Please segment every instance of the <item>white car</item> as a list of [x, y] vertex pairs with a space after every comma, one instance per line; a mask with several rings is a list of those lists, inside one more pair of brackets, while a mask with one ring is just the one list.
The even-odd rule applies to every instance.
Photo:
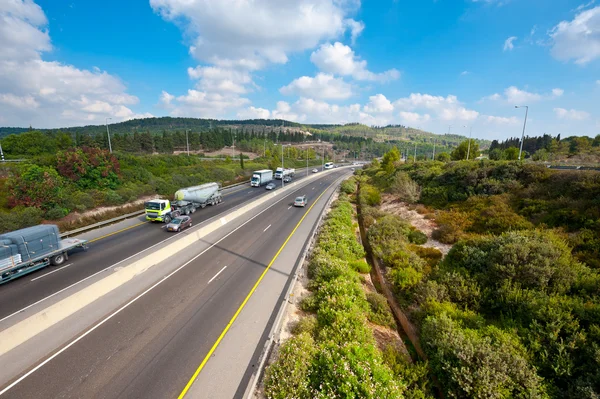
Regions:
[[307, 203], [307, 199], [305, 195], [304, 195], [296, 198], [293, 205], [296, 207], [305, 207]]
[[313, 169], [312, 172], [312, 173], [316, 173], [319, 171], [317, 169]]

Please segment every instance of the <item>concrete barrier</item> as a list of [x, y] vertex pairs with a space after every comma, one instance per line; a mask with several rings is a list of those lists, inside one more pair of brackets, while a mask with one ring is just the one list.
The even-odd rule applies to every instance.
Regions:
[[307, 184], [328, 171], [310, 176], [298, 182], [291, 182], [283, 188], [243, 206], [197, 230], [193, 231], [178, 239], [132, 263], [117, 270], [112, 274], [90, 285], [62, 300], [48, 307], [12, 326], [0, 332], [0, 356], [4, 354], [55, 324], [61, 321], [117, 288], [131, 280], [138, 275], [168, 259], [172, 254], [183, 250], [226, 224], [255, 209], [266, 202], [280, 195]]

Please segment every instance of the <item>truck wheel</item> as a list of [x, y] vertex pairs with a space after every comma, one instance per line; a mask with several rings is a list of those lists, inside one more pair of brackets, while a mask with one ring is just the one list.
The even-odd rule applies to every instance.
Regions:
[[51, 260], [52, 265], [57, 266], [58, 266], [64, 263], [66, 259], [66, 254], [62, 253], [54, 256]]
[[166, 224], [170, 223], [171, 219], [171, 218], [168, 214], [166, 217], [165, 215], [164, 221]]
[[191, 213], [193, 213], [191, 214], [195, 213], [196, 209], [196, 207], [192, 207]]

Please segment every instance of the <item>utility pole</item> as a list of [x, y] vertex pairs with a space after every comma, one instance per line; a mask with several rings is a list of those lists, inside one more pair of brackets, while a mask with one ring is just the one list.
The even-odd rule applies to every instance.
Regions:
[[0, 153], [1, 161], [4, 162], [5, 160], [3, 152], [1, 145], [1, 142], [0, 144]]
[[109, 117], [108, 116], [105, 120], [107, 132], [109, 148], [110, 153], [112, 153], [112, 148], [110, 139], [110, 135], [107, 121], [113, 119]]
[[187, 155], [190, 156], [189, 145], [188, 134], [188, 130], [189, 130], [191, 129], [186, 129], [186, 141], [187, 151]]
[[435, 160], [435, 147], [437, 139], [436, 137], [434, 140], [433, 151], [433, 155], [432, 160], [436, 161]]
[[308, 169], [310, 167], [308, 166], [309, 152], [309, 147], [307, 147], [306, 152], [306, 172], [307, 178], [309, 173]]
[[414, 157], [414, 163], [416, 163], [416, 157], [417, 147], [417, 143], [415, 142]]
[[528, 111], [528, 106], [515, 106], [515, 108], [526, 108], [526, 112], [525, 117], [523, 129], [522, 136], [521, 140], [519, 153], [518, 160], [521, 160], [522, 151], [524, 139], [524, 135], [526, 126]]
[[232, 158], [235, 158], [235, 133], [233, 133], [233, 137], [232, 154]]
[[322, 172], [324, 169], [324, 153], [325, 147], [322, 147]]
[[264, 150], [263, 157], [267, 158], [266, 157], [266, 139], [264, 139]]
[[471, 137], [472, 129], [472, 125], [470, 128], [469, 140], [468, 143], [468, 147], [467, 160], [469, 160], [470, 152]]

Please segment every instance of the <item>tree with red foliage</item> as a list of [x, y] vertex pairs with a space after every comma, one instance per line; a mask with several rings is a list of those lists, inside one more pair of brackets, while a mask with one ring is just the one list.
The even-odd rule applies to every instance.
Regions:
[[85, 146], [81, 148], [75, 148], [57, 153], [57, 169], [60, 175], [72, 180], [79, 187], [83, 189], [96, 188], [106, 188], [115, 189], [120, 183], [119, 175], [120, 171], [120, 166], [117, 158], [106, 150]]
[[61, 203], [64, 195], [64, 189], [62, 179], [55, 170], [49, 167], [42, 167], [35, 165], [28, 165], [19, 173], [10, 179], [8, 185], [10, 189], [8, 200], [10, 207], [21, 206], [38, 208], [48, 210]]

